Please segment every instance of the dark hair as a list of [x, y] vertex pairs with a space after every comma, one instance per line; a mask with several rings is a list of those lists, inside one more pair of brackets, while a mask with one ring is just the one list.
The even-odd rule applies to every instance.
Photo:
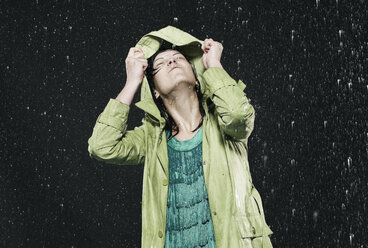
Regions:
[[[152, 96], [153, 99], [159, 110], [161, 115], [166, 121], [165, 130], [170, 130], [170, 135], [168, 140], [175, 136], [179, 133], [179, 128], [176, 124], [174, 120], [170, 115], [167, 110], [160, 96], [156, 99], [154, 93], [154, 89], [155, 89], [153, 77], [154, 77], [153, 62], [156, 56], [160, 53], [170, 49], [179, 51], [175, 45], [166, 42], [161, 45], [158, 51], [149, 58], [148, 59], [148, 65], [145, 72]], [[200, 112], [202, 117], [199, 125], [191, 132], [194, 132], [201, 127], [203, 122], [203, 118], [205, 114], [202, 103], [203, 95], [200, 89], [200, 85], [195, 87], [199, 103]], [[187, 56], [183, 55], [185, 58], [191, 65], [196, 79], [199, 83], [195, 69], [194, 65], [190, 61]], [[176, 131], [176, 135], [172, 135], [172, 130]]]

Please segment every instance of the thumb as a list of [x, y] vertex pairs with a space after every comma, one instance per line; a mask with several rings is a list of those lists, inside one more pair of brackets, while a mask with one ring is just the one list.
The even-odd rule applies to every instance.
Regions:
[[202, 57], [202, 62], [206, 69], [208, 68], [207, 63], [207, 54], [204, 53]]

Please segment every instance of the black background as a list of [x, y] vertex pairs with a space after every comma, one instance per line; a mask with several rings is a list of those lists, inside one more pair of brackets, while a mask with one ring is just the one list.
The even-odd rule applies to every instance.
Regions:
[[[200, 0], [195, 2], [173, 1], [39, 1], [1, 1], [0, 44], [1, 100], [0, 143], [0, 247], [140, 247], [141, 231], [141, 210], [143, 166], [117, 166], [97, 162], [88, 156], [87, 143], [98, 115], [104, 108], [110, 98], [115, 98], [125, 84], [125, 59], [129, 50], [144, 34], [171, 25], [179, 28], [202, 40], [210, 38], [223, 43], [222, 65], [234, 79], [242, 79], [247, 85], [245, 91], [256, 111], [255, 128], [249, 141], [249, 160], [254, 184], [261, 194], [267, 222], [274, 233], [271, 237], [274, 247], [368, 247], [367, 227], [368, 161], [368, 72], [367, 1], [301, 1], [218, 1]], [[127, 129], [140, 125], [144, 113], [132, 104]], [[134, 103], [140, 99], [140, 92], [134, 97]]]

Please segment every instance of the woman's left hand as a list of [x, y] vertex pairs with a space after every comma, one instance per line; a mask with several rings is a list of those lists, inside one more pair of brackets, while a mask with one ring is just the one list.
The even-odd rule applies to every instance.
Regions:
[[204, 52], [203, 56], [202, 57], [202, 61], [206, 69], [210, 68], [211, 67], [218, 67], [223, 69], [223, 68], [220, 61], [223, 48], [222, 44], [219, 42], [215, 41], [212, 39], [205, 39], [203, 44], [202, 44], [201, 48]]

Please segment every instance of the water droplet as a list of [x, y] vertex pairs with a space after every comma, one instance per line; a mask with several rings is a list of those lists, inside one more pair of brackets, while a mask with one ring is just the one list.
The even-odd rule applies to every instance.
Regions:
[[295, 164], [295, 159], [291, 159], [291, 165], [294, 166]]
[[319, 213], [316, 209], [313, 213], [313, 219], [316, 224], [318, 217]]
[[339, 37], [342, 38], [342, 36], [345, 32], [344, 31], [340, 29], [339, 32]]
[[349, 91], [350, 90], [352, 90], [352, 83], [351, 78], [348, 84]]
[[348, 161], [347, 159], [348, 165], [349, 171], [350, 171], [352, 163], [352, 158], [350, 157], [348, 157]]
[[350, 245], [351, 247], [352, 245], [352, 239], [354, 238], [354, 234], [350, 233], [349, 237]]

